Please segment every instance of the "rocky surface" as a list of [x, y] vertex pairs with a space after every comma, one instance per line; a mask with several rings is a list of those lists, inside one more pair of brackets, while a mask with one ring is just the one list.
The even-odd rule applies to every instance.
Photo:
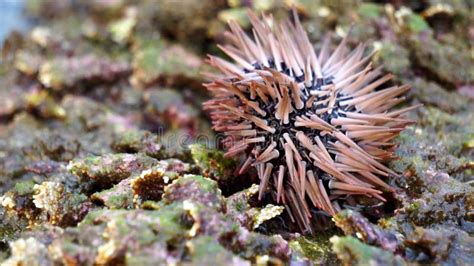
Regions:
[[[473, 192], [474, 160], [474, 14], [470, 1], [389, 1], [384, 4], [351, 1], [318, 3], [311, 1], [147, 1], [66, 1], [26, 1], [26, 16], [36, 21], [28, 33], [11, 33], [3, 43], [0, 71], [0, 260], [2, 265], [63, 265], [183, 263], [195, 265], [299, 264], [394, 265], [419, 264], [474, 265], [474, 196]], [[211, 71], [204, 62], [206, 53], [218, 53], [215, 43], [222, 40], [227, 20], [232, 19], [248, 28], [246, 8], [269, 13], [278, 19], [288, 17], [291, 3], [295, 6], [317, 49], [324, 35], [331, 32], [334, 43], [347, 34], [351, 24], [350, 45], [364, 42], [377, 52], [372, 62], [395, 75], [395, 82], [411, 83], [412, 89], [407, 96], [407, 104], [423, 103], [423, 107], [409, 114], [415, 122], [395, 140], [399, 147], [388, 165], [398, 173], [387, 180], [396, 191], [384, 205], [360, 199], [330, 221], [314, 210], [314, 222], [321, 230], [310, 236], [294, 232], [284, 213], [284, 207], [257, 201], [258, 184], [254, 172], [238, 177], [235, 170], [239, 162], [225, 159], [201, 105], [208, 96], [201, 84], [204, 80], [202, 73]]]

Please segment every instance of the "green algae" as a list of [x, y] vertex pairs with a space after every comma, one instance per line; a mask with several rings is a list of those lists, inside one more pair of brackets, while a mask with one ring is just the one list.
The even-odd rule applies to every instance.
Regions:
[[407, 23], [409, 30], [415, 33], [419, 33], [423, 31], [425, 31], [429, 29], [429, 25], [428, 24], [423, 17], [419, 15], [414, 13], [410, 13], [407, 17]]
[[313, 237], [309, 237], [301, 236], [295, 239], [290, 242], [290, 246], [294, 253], [294, 260], [303, 260], [307, 259], [316, 264], [329, 264], [338, 263], [337, 259], [334, 254], [332, 254], [331, 244], [329, 240], [333, 232], [320, 232], [317, 236]]
[[187, 247], [191, 250], [192, 258], [191, 263], [195, 265], [205, 265], [220, 264], [222, 265], [232, 263], [239, 263], [243, 265], [250, 263], [246, 262], [225, 249], [222, 245], [219, 244], [217, 240], [209, 236], [201, 236], [187, 242]]
[[379, 5], [371, 3], [362, 3], [357, 9], [357, 11], [361, 16], [370, 18], [374, 19], [379, 18], [382, 14], [382, 7]]
[[128, 209], [133, 207], [133, 199], [134, 197], [133, 192], [130, 186], [130, 180], [126, 179], [115, 185], [111, 188], [94, 193], [91, 197], [92, 200], [102, 202], [107, 208], [112, 209]]
[[178, 77], [188, 79], [196, 76], [202, 63], [200, 59], [182, 47], [177, 45], [171, 45], [162, 40], [144, 40], [139, 38], [134, 47], [134, 55], [132, 64], [134, 69], [132, 78], [132, 82], [138, 86], [146, 87], [160, 81], [165, 84], [169, 82], [168, 78]]
[[27, 180], [29, 181], [20, 182], [16, 183], [13, 189], [19, 196], [25, 196], [25, 195], [33, 193], [35, 184], [36, 183], [32, 180]]
[[223, 152], [219, 150], [207, 148], [204, 144], [194, 144], [189, 146], [191, 153], [192, 158], [197, 166], [201, 168], [204, 173], [208, 173], [208, 175], [219, 180], [228, 178], [232, 171], [236, 166], [236, 161], [230, 158], [225, 158]]
[[337, 254], [339, 259], [346, 265], [407, 265], [407, 262], [403, 260], [403, 258], [390, 252], [363, 243], [352, 236], [342, 237], [335, 236], [330, 239], [333, 249]]

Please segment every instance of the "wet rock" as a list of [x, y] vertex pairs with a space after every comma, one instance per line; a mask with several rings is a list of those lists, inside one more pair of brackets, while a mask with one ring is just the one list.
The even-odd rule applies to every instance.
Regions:
[[352, 9], [342, 9], [349, 14], [337, 18], [341, 20], [340, 24], [344, 25], [344, 30], [349, 30], [349, 24], [352, 28], [349, 37], [353, 38], [357, 40], [362, 40], [371, 42], [376, 41], [382, 36], [388, 39], [393, 39], [394, 35], [393, 30], [388, 27], [389, 22], [385, 14], [384, 6], [377, 3], [369, 3], [361, 3]]
[[195, 222], [192, 229], [193, 234], [200, 234], [211, 235], [218, 239], [222, 245], [243, 257], [248, 259], [265, 254], [270, 255], [276, 258], [287, 260], [290, 253], [287, 242], [277, 235], [269, 237], [256, 233], [250, 232], [220, 211], [225, 210], [225, 205], [215, 182], [209, 179], [197, 176], [188, 175], [173, 182], [170, 186], [166, 187], [163, 199], [163, 203], [177, 201], [186, 199], [183, 203]]
[[[25, 108], [25, 104], [23, 94], [21, 90], [17, 87], [18, 88], [13, 88], [9, 91], [5, 90], [0, 90], [0, 120], [7, 120], [13, 117], [17, 113]], [[10, 86], [2, 82], [2, 86]]]
[[48, 48], [48, 47], [61, 45], [62, 44], [60, 43], [65, 41], [62, 37], [61, 35], [53, 34], [52, 30], [50, 28], [46, 27], [39, 26], [34, 28], [33, 28], [29, 36], [32, 42], [41, 47], [42, 48]]
[[196, 134], [197, 132], [193, 129], [174, 129], [170, 128], [164, 132], [161, 138], [163, 144], [164, 144], [167, 152], [170, 157], [176, 158], [187, 161], [191, 158], [190, 150], [188, 149], [189, 145], [196, 143], [198, 141]]
[[416, 261], [420, 263], [455, 265], [461, 264], [465, 264], [469, 265], [474, 263], [474, 259], [472, 255], [474, 251], [474, 238], [461, 230], [453, 228], [446, 228], [426, 229], [418, 226], [405, 240], [406, 245], [408, 248], [407, 255], [412, 261]]
[[451, 178], [446, 174], [433, 172], [429, 169], [426, 177], [432, 180], [423, 181], [419, 179], [413, 178], [414, 184], [418, 185], [421, 194], [413, 199], [404, 201], [404, 207], [399, 210], [399, 214], [397, 218], [400, 222], [408, 220], [419, 226], [428, 226], [440, 224], [452, 225], [456, 225], [460, 226], [464, 221], [471, 221], [473, 217], [469, 216], [469, 198], [473, 196], [472, 188], [466, 186]]
[[[94, 133], [101, 131], [99, 135], [108, 136], [107, 141], [103, 141], [99, 143], [107, 143], [107, 145], [99, 145], [102, 147], [95, 147], [98, 151], [105, 152], [104, 146], [110, 146], [113, 136], [110, 136], [110, 130], [113, 132], [114, 127], [106, 128], [108, 132], [107, 134], [103, 129], [107, 126], [111, 126], [112, 122], [116, 127], [120, 127], [120, 121], [110, 119], [113, 115], [108, 112], [106, 108], [94, 100], [84, 97], [68, 95], [63, 98], [60, 105], [66, 110], [67, 120], [67, 127], [85, 133], [83, 134]], [[93, 138], [88, 139], [88, 145], [94, 146], [96, 145], [91, 145]]]
[[372, 224], [364, 217], [359, 213], [354, 211], [348, 210], [344, 210], [340, 212], [333, 218], [337, 226], [343, 230], [346, 235], [355, 236], [361, 240], [365, 243], [381, 247], [383, 249], [393, 253], [400, 253], [402, 249], [401, 241], [398, 240], [395, 234], [385, 231], [376, 225]]
[[[405, 190], [395, 194], [402, 203], [402, 207], [397, 212], [396, 220], [399, 228], [412, 227], [407, 222], [413, 223], [414, 225], [428, 227], [439, 225], [458, 226], [462, 228], [462, 224], [473, 220], [468, 211], [471, 207], [470, 199], [472, 195], [472, 188], [462, 183], [464, 178], [463, 170], [466, 166], [464, 159], [460, 159], [452, 155], [445, 146], [444, 142], [432, 137], [427, 128], [418, 130], [414, 135], [403, 137], [398, 152], [402, 159], [393, 166], [404, 174], [394, 180], [397, 185]], [[454, 144], [453, 134], [447, 143]]]
[[81, 194], [76, 194], [68, 190], [63, 184], [55, 182], [44, 182], [40, 184], [35, 184], [33, 180], [19, 182], [9, 191], [2, 196], [0, 202], [4, 210], [4, 219], [3, 221], [4, 229], [12, 232], [2, 237], [8, 238], [24, 230], [26, 225], [41, 224], [50, 224], [64, 227], [76, 225], [87, 213], [92, 206], [85, 195]]
[[[393, 166], [400, 174], [408, 170], [412, 173], [416, 173], [419, 178], [423, 179], [424, 172], [430, 168], [436, 171], [439, 170], [452, 175], [460, 175], [455, 179], [462, 180], [462, 173], [469, 159], [463, 156], [466, 142], [470, 140], [470, 136], [473, 128], [470, 122], [471, 116], [470, 112], [460, 113], [456, 115], [451, 115], [436, 108], [426, 108], [422, 110], [424, 115], [421, 121], [426, 127], [412, 128], [403, 133], [399, 139], [400, 146], [395, 153], [401, 160], [391, 162]], [[442, 130], [447, 133], [438, 135], [434, 132], [438, 130]], [[406, 173], [409, 178], [414, 174]]]
[[163, 196], [163, 203], [167, 204], [178, 201], [183, 200], [184, 208], [188, 211], [195, 222], [191, 230], [192, 234], [201, 234], [210, 235], [216, 238], [225, 247], [245, 258], [249, 259], [266, 254], [284, 260], [288, 259], [289, 251], [288, 244], [281, 237], [276, 235], [269, 237], [249, 231], [241, 226], [228, 216], [221, 212], [225, 210], [225, 205], [215, 182], [209, 179], [198, 176], [188, 175], [175, 181], [165, 189], [165, 193]]
[[288, 260], [290, 252], [288, 244], [280, 235], [266, 236], [256, 233], [250, 232], [246, 229], [241, 227], [234, 221], [225, 216], [224, 214], [213, 210], [203, 208], [202, 204], [188, 201], [186, 207], [195, 221], [192, 231], [200, 234], [211, 235], [219, 240], [222, 245], [243, 257], [249, 259], [267, 255], [284, 261]]

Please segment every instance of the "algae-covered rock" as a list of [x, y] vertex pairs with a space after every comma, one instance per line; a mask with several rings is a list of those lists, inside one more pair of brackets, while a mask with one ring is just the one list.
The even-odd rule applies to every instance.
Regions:
[[389, 72], [394, 74], [395, 79], [406, 78], [414, 74], [410, 70], [411, 64], [409, 56], [409, 51], [405, 48], [399, 44], [395, 42], [387, 40], [388, 41], [378, 42], [374, 43], [374, 48], [377, 49], [377, 53], [375, 56], [374, 61], [383, 65], [385, 70]]
[[431, 38], [427, 38], [423, 40], [411, 37], [413, 38], [408, 39], [408, 46], [412, 53], [417, 64], [424, 69], [438, 81], [452, 88], [456, 88], [462, 84], [470, 84], [474, 82], [474, 75], [472, 68], [474, 58], [468, 56], [468, 52], [464, 50], [460, 50], [452, 46], [444, 45]]
[[[462, 183], [465, 178], [469, 179], [469, 172], [463, 172], [469, 165], [469, 159], [462, 155], [464, 144], [472, 128], [472, 123], [466, 122], [465, 118], [445, 114], [433, 120], [438, 128], [449, 128], [447, 135], [435, 136], [429, 121], [427, 127], [418, 129], [410, 134], [408, 132], [402, 133], [397, 154], [400, 159], [392, 163], [393, 168], [404, 174], [398, 178], [394, 179], [395, 184], [405, 190], [397, 195], [403, 206], [396, 217], [401, 224], [408, 220], [420, 226], [427, 226], [439, 224], [460, 225], [472, 219], [469, 214], [470, 205], [469, 200], [473, 193], [473, 188]], [[431, 109], [439, 114], [439, 109]]]
[[419, 34], [423, 32], [431, 33], [431, 29], [425, 19], [420, 15], [414, 12], [410, 8], [402, 7], [396, 11], [395, 15], [397, 19], [397, 23], [401, 26], [403, 30], [407, 31], [410, 35], [412, 33], [415, 34]]
[[233, 172], [236, 169], [237, 163], [234, 159], [230, 158], [225, 158], [223, 152], [218, 150], [206, 147], [204, 144], [194, 144], [189, 146], [194, 163], [198, 166], [205, 175], [217, 180], [221, 182], [228, 182], [231, 177]]
[[115, 185], [111, 188], [107, 189], [94, 193], [91, 197], [92, 200], [97, 201], [104, 205], [110, 209], [129, 209], [134, 207], [133, 199], [134, 197], [131, 185], [132, 179], [130, 178], [126, 178]]
[[437, 83], [428, 81], [423, 79], [417, 78], [412, 82], [412, 86], [416, 89], [411, 92], [419, 101], [428, 106], [433, 106], [438, 108], [447, 113], [452, 113], [461, 111], [466, 110], [469, 104], [469, 99], [464, 97], [460, 97], [460, 95], [454, 92], [447, 91]]
[[330, 238], [335, 232], [333, 231], [326, 232], [319, 232], [317, 236], [298, 236], [291, 240], [289, 244], [292, 251], [292, 256], [291, 261], [300, 262], [311, 262], [315, 264], [327, 264], [331, 265], [340, 263], [334, 253], [332, 252]]
[[7, 244], [8, 241], [12, 241], [18, 238], [19, 233], [21, 232], [34, 222], [39, 212], [35, 207], [32, 196], [33, 196], [35, 183], [33, 180], [20, 182], [15, 184], [14, 188], [0, 196], [0, 211], [1, 217], [0, 236], [0, 240], [3, 244]]
[[63, 58], [61, 57], [50, 60], [41, 65], [39, 72], [39, 79], [44, 86], [57, 90], [68, 88], [78, 85], [82, 82], [94, 83], [97, 82], [109, 82], [114, 81], [122, 77], [126, 77], [130, 71], [130, 68], [128, 64], [123, 62], [114, 62], [110, 60], [88, 55], [88, 56], [68, 58]]
[[40, 184], [35, 184], [33, 180], [16, 183], [15, 187], [0, 197], [0, 203], [3, 208], [2, 233], [2, 240], [9, 239], [15, 236], [22, 231], [28, 226], [32, 226], [36, 224], [50, 224], [64, 227], [76, 225], [87, 213], [92, 206], [92, 204], [84, 194], [76, 194], [72, 191], [69, 191], [62, 183], [54, 182], [44, 182]]
[[194, 203], [199, 203], [219, 210], [223, 210], [224, 206], [223, 198], [219, 189], [216, 182], [201, 176], [187, 175], [174, 181], [171, 185], [166, 187], [164, 191], [163, 200], [164, 203], [167, 204], [177, 201], [182, 201], [185, 199], [190, 201]]
[[178, 91], [170, 89], [149, 89], [144, 95], [144, 101], [146, 105], [145, 110], [145, 115], [150, 122], [161, 123], [170, 128], [180, 128], [193, 130], [197, 127], [199, 112], [191, 105], [187, 103], [183, 97]]
[[70, 162], [68, 166], [69, 170], [74, 174], [82, 178], [84, 182], [90, 181], [103, 187], [109, 187], [128, 177], [133, 173], [151, 167], [159, 162], [155, 159], [142, 154], [108, 154], [110, 155], [98, 156], [90, 156], [83, 159], [78, 159]]
[[156, 40], [152, 41], [146, 40], [140, 40], [135, 44], [133, 62], [133, 74], [130, 81], [137, 86], [142, 87], [147, 87], [157, 83], [168, 85], [192, 85], [196, 86], [196, 79], [199, 83], [200, 78], [197, 76], [199, 69], [202, 65], [202, 60], [193, 53], [178, 45], [171, 45], [162, 40]]
[[134, 195], [134, 203], [138, 206], [145, 201], [157, 201], [161, 200], [165, 186], [171, 183], [175, 179], [179, 178], [181, 175], [190, 170], [189, 165], [177, 160], [170, 159], [165, 161], [160, 161], [158, 166], [155, 166], [147, 170], [143, 171], [135, 177], [133, 177], [130, 184]]
[[474, 259], [472, 255], [474, 251], [474, 238], [467, 233], [455, 228], [445, 228], [425, 229], [421, 227], [417, 227], [413, 232], [409, 234], [405, 240], [405, 243], [408, 248], [407, 255], [410, 259], [422, 263], [430, 263], [452, 265], [457, 265], [464, 264], [469, 265], [474, 263]]
[[248, 229], [255, 229], [259, 227], [266, 222], [280, 215], [284, 210], [284, 206], [277, 206], [272, 204], [268, 204], [263, 207], [258, 207], [252, 206], [256, 201], [257, 196], [258, 192], [258, 185], [254, 184], [252, 186], [246, 189], [236, 193], [226, 198], [226, 214], [231, 217], [242, 225]]
[[34, 188], [33, 202], [36, 208], [42, 210], [37, 219], [46, 220], [52, 225], [67, 226], [74, 225], [81, 220], [87, 213], [91, 207], [91, 204], [84, 194], [75, 194], [67, 191], [63, 184], [55, 182], [44, 182], [39, 185], [35, 185]]
[[401, 210], [399, 220], [408, 219], [415, 224], [421, 226], [426, 226], [438, 224], [443, 224], [460, 225], [465, 221], [471, 221], [473, 217], [470, 217], [469, 210], [471, 207], [469, 203], [469, 197], [472, 197], [472, 188], [464, 186], [457, 181], [445, 174], [433, 173], [432, 179], [434, 179], [433, 186], [424, 187], [425, 184], [420, 184], [423, 191], [419, 198], [406, 202]]
[[355, 238], [351, 236], [345, 237], [341, 237], [335, 236], [330, 239], [332, 244], [333, 250], [344, 265], [407, 265], [407, 262], [403, 258], [398, 255], [394, 255], [393, 253], [379, 248], [373, 247], [363, 243]]
[[226, 198], [226, 214], [239, 223], [249, 229], [253, 228], [253, 207], [249, 204], [253, 201], [255, 201], [255, 198], [258, 193], [258, 185], [254, 184], [252, 186], [246, 189], [236, 193]]
[[[38, 229], [27, 234], [31, 240], [26, 240], [22, 238], [17, 241], [32, 241], [45, 248], [41, 254], [46, 263], [95, 263], [99, 264], [116, 263], [171, 263], [179, 261], [198, 262], [206, 261], [205, 253], [217, 257], [223, 260], [238, 263], [243, 262], [247, 259], [255, 261], [261, 256], [265, 255], [280, 259], [286, 259], [289, 252], [286, 242], [278, 236], [267, 236], [248, 231], [224, 215], [223, 199], [215, 181], [200, 176], [188, 175], [176, 180], [167, 186], [160, 206], [155, 210], [127, 210], [123, 209], [115, 210], [100, 209], [91, 211], [77, 227], [70, 227], [59, 231], [53, 227]], [[19, 252], [14, 250], [9, 260], [17, 259]], [[42, 206], [44, 200], [37, 203]], [[198, 246], [204, 242], [207, 246]]]
[[116, 151], [120, 152], [129, 153], [143, 153], [151, 157], [158, 159], [162, 158], [164, 156], [165, 152], [164, 148], [161, 144], [157, 135], [147, 131], [131, 130], [127, 130], [119, 135], [112, 145]]
[[212, 1], [208, 0], [200, 1], [185, 0], [181, 1], [165, 0], [158, 4], [153, 1], [146, 1], [138, 10], [149, 19], [140, 23], [145, 24], [151, 24], [150, 27], [159, 27], [161, 32], [166, 35], [176, 39], [183, 43], [188, 41], [190, 46], [196, 46], [203, 45], [203, 41], [207, 39], [207, 29], [211, 21], [215, 19], [217, 11], [226, 6], [226, 1]]
[[251, 265], [251, 263], [233, 254], [224, 248], [217, 240], [210, 236], [201, 236], [191, 240], [187, 242], [187, 247], [190, 251], [191, 259], [191, 264], [196, 265]]
[[355, 236], [364, 242], [370, 245], [380, 246], [383, 249], [394, 253], [398, 252], [399, 253], [402, 249], [401, 243], [393, 233], [385, 231], [376, 225], [371, 224], [368, 220], [359, 213], [354, 211], [348, 210], [344, 210], [340, 212], [333, 218], [337, 226], [343, 230], [346, 235], [350, 235]]
[[31, 112], [34, 113], [43, 118], [51, 118], [62, 119], [66, 117], [66, 112], [64, 108], [54, 100], [48, 92], [44, 90], [39, 91], [35, 90], [25, 96], [26, 109]]
[[27, 239], [20, 239], [15, 241], [11, 243], [12, 256], [8, 259], [1, 264], [3, 265], [23, 265], [42, 266], [53, 265], [53, 263], [51, 262], [45, 245], [33, 238], [29, 238]]

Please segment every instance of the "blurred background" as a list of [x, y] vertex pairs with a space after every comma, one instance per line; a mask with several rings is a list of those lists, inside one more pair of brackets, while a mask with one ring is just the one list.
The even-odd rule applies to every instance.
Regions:
[[[472, 188], [474, 163], [474, 2], [470, 0], [377, 1], [259, 0], [163, 0], [159, 1], [103, 0], [0, 0], [0, 31], [1, 53], [0, 76], [0, 196], [0, 258], [19, 262], [23, 257], [47, 261], [102, 262], [123, 262], [125, 251], [138, 257], [162, 256], [169, 261], [204, 259], [207, 255], [189, 247], [193, 242], [217, 247], [209, 257], [224, 254], [256, 262], [259, 256], [271, 253], [277, 263], [289, 261], [282, 253], [287, 239], [295, 256], [304, 261], [335, 262], [335, 254], [343, 261], [348, 258], [366, 263], [372, 258], [381, 258], [386, 265], [395, 261], [430, 263], [472, 264], [472, 251], [466, 250], [474, 229]], [[249, 209], [235, 211], [233, 220], [246, 221], [264, 209], [268, 219], [278, 215], [276, 209], [265, 209], [245, 195], [255, 176], [236, 177], [233, 172], [236, 163], [225, 160], [220, 152], [204, 146], [189, 150], [188, 144], [204, 143], [211, 147], [216, 146], [216, 138], [201, 105], [209, 96], [201, 84], [205, 82], [201, 73], [212, 71], [205, 63], [206, 54], [223, 55], [215, 46], [223, 42], [228, 20], [235, 20], [246, 30], [250, 30], [247, 9], [272, 15], [277, 20], [291, 18], [290, 7], [296, 8], [316, 50], [321, 47], [320, 40], [330, 33], [333, 48], [352, 29], [348, 39], [349, 47], [365, 42], [369, 51], [377, 50], [372, 63], [395, 75], [394, 84], [410, 84], [413, 88], [407, 96], [406, 105], [422, 103], [425, 107], [408, 115], [419, 123], [406, 129], [398, 139], [397, 160], [390, 161], [390, 167], [403, 175], [390, 181], [399, 191], [391, 203], [382, 206], [371, 202], [354, 202], [355, 209], [370, 220], [357, 216], [341, 216], [338, 224], [323, 224], [327, 232], [315, 238], [289, 234], [293, 228], [282, 220], [271, 220], [257, 228], [247, 224], [251, 234], [233, 231], [219, 245], [211, 241], [221, 235], [206, 239], [190, 237], [179, 229], [157, 233], [147, 223], [151, 218], [134, 212], [147, 200], [154, 201], [142, 208], [160, 210], [164, 180], [153, 175], [130, 190], [131, 177], [158, 161], [169, 166], [170, 171], [200, 174], [214, 179], [226, 197], [239, 192]], [[110, 221], [122, 224], [135, 235], [155, 236], [134, 246], [117, 246], [125, 236], [104, 225]], [[332, 247], [329, 238], [334, 235], [352, 235], [345, 225], [362, 218], [362, 233], [375, 229], [377, 235], [367, 239], [339, 238]], [[112, 209], [134, 214], [141, 223], [131, 225]], [[77, 225], [88, 213], [93, 211], [104, 219], [102, 224], [89, 219], [81, 226]], [[232, 245], [240, 235], [245, 240], [239, 250]], [[222, 228], [231, 227], [221, 214], [214, 221], [222, 222]], [[279, 233], [276, 240], [262, 235]], [[71, 228], [64, 234], [54, 227]], [[102, 237], [107, 229], [111, 240]]]

